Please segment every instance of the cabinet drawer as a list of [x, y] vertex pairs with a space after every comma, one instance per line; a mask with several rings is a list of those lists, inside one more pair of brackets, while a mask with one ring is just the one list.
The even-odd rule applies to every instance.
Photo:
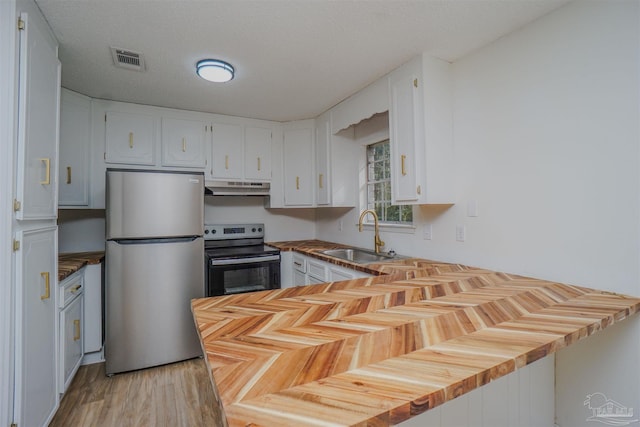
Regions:
[[60, 292], [59, 307], [63, 308], [77, 296], [83, 292], [84, 282], [84, 271], [85, 270], [81, 269], [60, 283]]
[[308, 275], [313, 277], [324, 282], [328, 281], [327, 280], [327, 269], [323, 262], [317, 261], [308, 260], [307, 265], [307, 271]]
[[307, 267], [305, 258], [294, 254], [293, 257], [293, 269], [303, 273], [307, 273], [306, 272]]

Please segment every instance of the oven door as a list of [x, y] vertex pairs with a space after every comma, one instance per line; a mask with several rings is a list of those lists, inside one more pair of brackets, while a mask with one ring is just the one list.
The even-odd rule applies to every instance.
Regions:
[[217, 296], [267, 290], [280, 288], [280, 255], [269, 255], [267, 256], [255, 256], [243, 258], [223, 259], [209, 258], [208, 262], [207, 281], [207, 296]]

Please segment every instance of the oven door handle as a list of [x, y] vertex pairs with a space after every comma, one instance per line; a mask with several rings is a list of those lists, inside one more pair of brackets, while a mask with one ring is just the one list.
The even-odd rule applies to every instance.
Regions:
[[214, 266], [229, 265], [246, 264], [259, 262], [280, 261], [280, 255], [269, 255], [271, 256], [253, 257], [246, 258], [228, 259], [212, 259], [209, 261], [210, 265]]

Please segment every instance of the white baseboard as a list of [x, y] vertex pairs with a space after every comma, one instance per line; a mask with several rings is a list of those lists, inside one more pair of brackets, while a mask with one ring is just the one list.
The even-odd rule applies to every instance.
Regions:
[[81, 366], [82, 365], [88, 365], [103, 362], [105, 361], [104, 354], [104, 349], [102, 349], [102, 350], [85, 354], [82, 360]]

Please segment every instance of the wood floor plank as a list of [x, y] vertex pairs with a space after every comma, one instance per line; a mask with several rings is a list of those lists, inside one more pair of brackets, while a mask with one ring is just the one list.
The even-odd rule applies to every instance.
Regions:
[[111, 377], [106, 376], [104, 363], [82, 366], [62, 399], [60, 406], [49, 427], [124, 427], [157, 426], [185, 427], [202, 426], [220, 427], [225, 425], [219, 408], [214, 404], [216, 401], [205, 363], [201, 358], [143, 370], [115, 375]]

